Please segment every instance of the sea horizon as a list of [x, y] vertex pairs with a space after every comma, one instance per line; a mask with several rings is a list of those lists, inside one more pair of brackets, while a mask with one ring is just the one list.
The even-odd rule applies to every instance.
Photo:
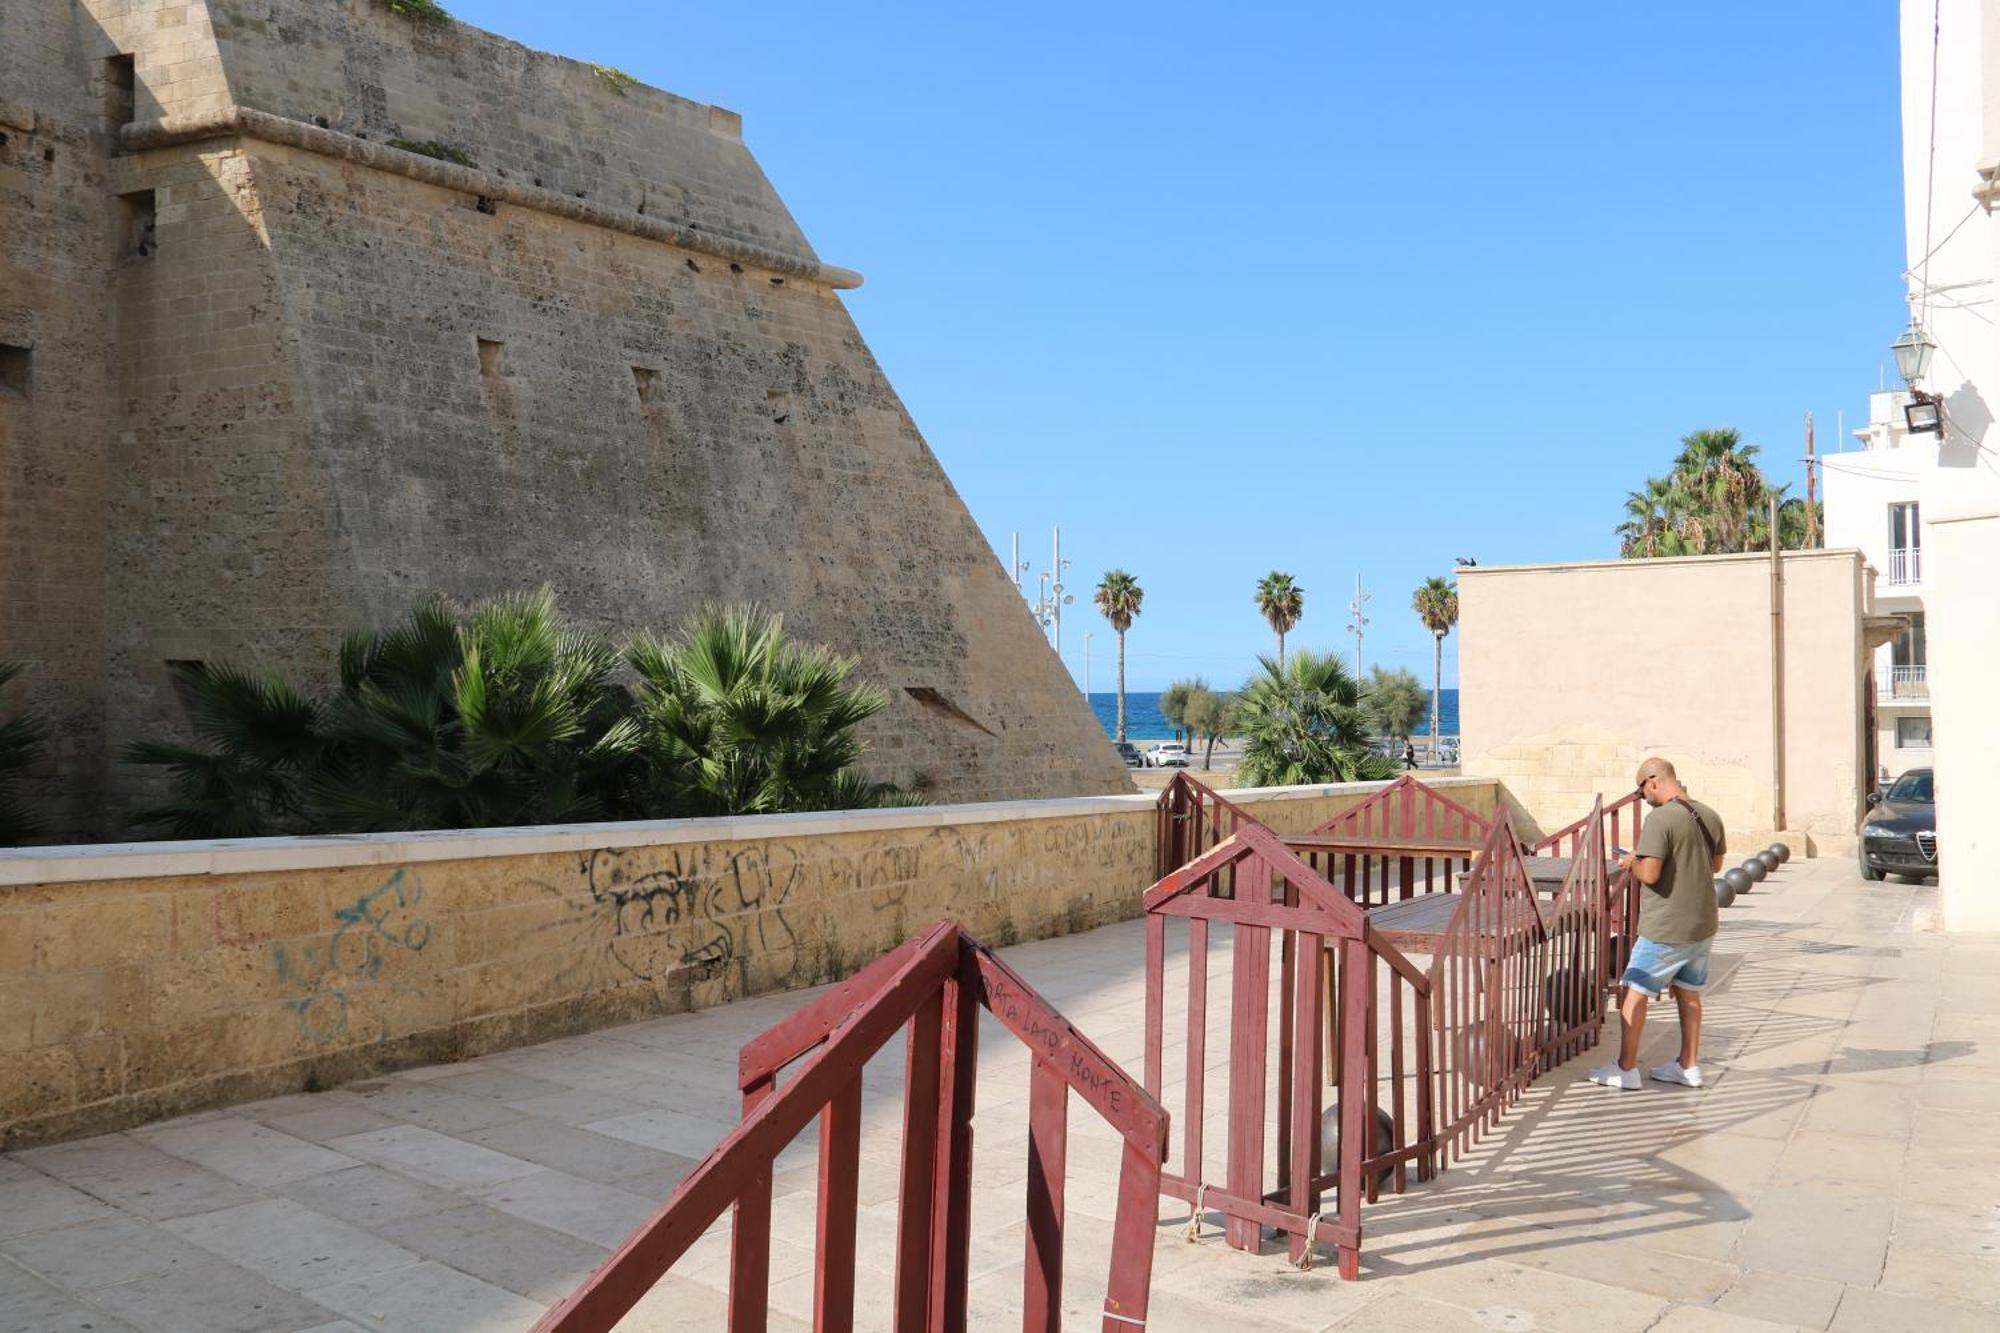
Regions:
[[[1126, 695], [1127, 739], [1134, 741], [1171, 740], [1175, 730], [1159, 712], [1160, 691], [1128, 691]], [[1117, 695], [1115, 691], [1091, 692], [1086, 698], [1110, 737], [1116, 734]], [[1439, 691], [1440, 729], [1444, 737], [1458, 736], [1458, 688], [1445, 688]], [[1422, 719], [1412, 733], [1413, 737], [1427, 737], [1429, 733], [1429, 692], [1425, 691], [1426, 709]]]

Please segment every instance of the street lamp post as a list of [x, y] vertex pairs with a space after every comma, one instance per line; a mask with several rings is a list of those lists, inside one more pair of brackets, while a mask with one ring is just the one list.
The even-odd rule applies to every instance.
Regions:
[[1943, 404], [1939, 397], [1917, 386], [1919, 381], [1925, 378], [1936, 346], [1918, 320], [1913, 319], [1902, 335], [1890, 346], [1900, 375], [1909, 391], [1911, 400], [1904, 408], [1907, 428], [1914, 433], [1943, 433]]

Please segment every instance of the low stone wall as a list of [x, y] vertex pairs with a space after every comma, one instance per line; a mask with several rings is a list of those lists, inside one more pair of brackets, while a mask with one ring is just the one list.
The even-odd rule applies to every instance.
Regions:
[[[0, 853], [0, 1148], [95, 1132], [216, 1104], [337, 1083], [380, 1069], [445, 1060], [625, 1020], [838, 979], [930, 922], [949, 915], [994, 944], [1081, 930], [1132, 916], [1153, 876], [1154, 800], [1148, 795], [844, 813], [421, 834], [27, 849]], [[1281, 831], [1301, 831], [1366, 797], [1378, 783], [1231, 792], [1229, 797]], [[1482, 814], [1493, 810], [1499, 790], [1490, 780], [1446, 779], [1436, 784]]]

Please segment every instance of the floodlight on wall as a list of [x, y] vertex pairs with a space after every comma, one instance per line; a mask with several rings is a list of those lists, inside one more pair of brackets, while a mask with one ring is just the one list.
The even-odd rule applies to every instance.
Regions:
[[1925, 377], [1936, 346], [1918, 322], [1913, 320], [1901, 336], [1892, 344], [1891, 349], [1900, 374], [1906, 385], [1913, 387]]
[[1927, 398], [1911, 402], [1903, 406], [1907, 429], [1912, 433], [1942, 433], [1942, 421], [1938, 403], [1933, 399]]

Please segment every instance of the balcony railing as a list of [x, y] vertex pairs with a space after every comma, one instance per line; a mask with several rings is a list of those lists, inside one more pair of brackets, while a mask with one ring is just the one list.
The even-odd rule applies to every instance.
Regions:
[[1889, 549], [1888, 584], [1892, 586], [1918, 584], [1921, 580], [1921, 547], [1904, 547]]
[[1922, 664], [1912, 665], [1894, 665], [1889, 668], [1888, 675], [1879, 682], [1879, 698], [1884, 701], [1927, 701], [1929, 697], [1926, 666]]

